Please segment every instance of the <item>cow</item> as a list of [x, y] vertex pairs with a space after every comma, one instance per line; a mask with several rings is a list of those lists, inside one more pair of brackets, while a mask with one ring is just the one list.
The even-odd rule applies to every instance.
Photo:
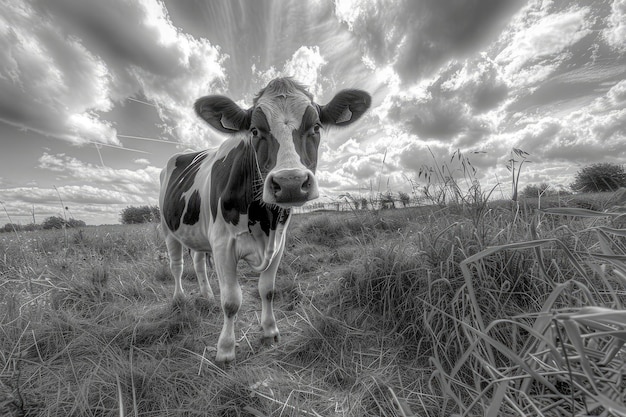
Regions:
[[349, 89], [340, 91], [325, 105], [318, 105], [304, 86], [290, 78], [278, 78], [273, 80], [255, 96], [251, 108], [243, 109], [229, 98], [219, 95], [204, 96], [195, 102], [195, 113], [212, 127], [228, 136], [218, 149], [177, 154], [170, 158], [160, 177], [161, 224], [170, 260], [170, 268], [175, 280], [174, 299], [185, 297], [181, 283], [184, 246], [191, 251], [201, 295], [214, 302], [214, 296], [207, 278], [206, 254], [212, 254], [214, 267], [219, 281], [221, 307], [223, 312], [223, 326], [217, 342], [216, 363], [228, 363], [235, 359], [235, 319], [242, 302], [242, 293], [237, 276], [237, 262], [244, 259], [259, 274], [258, 289], [261, 300], [261, 321], [264, 342], [279, 342], [279, 334], [273, 310], [274, 285], [277, 269], [283, 253], [292, 208], [319, 197], [318, 183], [315, 176], [321, 132], [324, 127], [349, 125], [361, 117], [371, 104], [371, 96], [363, 90]]

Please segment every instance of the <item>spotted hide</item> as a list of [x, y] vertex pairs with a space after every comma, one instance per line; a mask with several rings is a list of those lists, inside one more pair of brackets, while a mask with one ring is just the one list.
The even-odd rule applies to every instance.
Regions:
[[290, 220], [290, 207], [301, 205], [319, 196], [315, 174], [322, 127], [347, 125], [359, 119], [370, 106], [370, 96], [362, 90], [342, 90], [326, 105], [316, 105], [311, 94], [300, 84], [288, 78], [272, 80], [256, 97], [251, 108], [243, 109], [225, 96], [201, 97], [195, 104], [195, 112], [211, 126], [229, 137], [217, 150], [173, 155], [162, 172], [160, 197], [161, 221], [169, 254], [171, 271], [175, 279], [174, 297], [184, 297], [181, 282], [184, 247], [190, 248], [202, 296], [212, 300], [214, 296], [207, 278], [205, 255], [212, 252], [220, 287], [220, 295], [224, 321], [217, 345], [216, 362], [229, 362], [235, 359], [235, 319], [243, 299], [236, 269], [238, 260], [243, 259], [260, 274], [258, 285], [262, 305], [261, 320], [265, 341], [278, 342], [279, 335], [272, 307], [275, 276], [285, 245], [285, 236]]

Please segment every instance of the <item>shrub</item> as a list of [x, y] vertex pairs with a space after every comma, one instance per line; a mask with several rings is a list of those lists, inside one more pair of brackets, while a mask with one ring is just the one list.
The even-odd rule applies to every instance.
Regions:
[[43, 229], [49, 230], [50, 229], [60, 229], [64, 227], [65, 221], [62, 217], [58, 216], [52, 216], [45, 219], [42, 224]]
[[87, 225], [84, 221], [71, 218], [67, 220], [59, 216], [52, 216], [47, 218], [46, 218], [42, 224], [42, 228], [46, 230], [53, 229], [61, 229], [65, 226], [66, 227], [82, 227]]
[[597, 163], [582, 168], [576, 175], [575, 181], [571, 184], [571, 188], [575, 191], [580, 192], [591, 192], [614, 191], [622, 187], [626, 186], [626, 172], [622, 165], [607, 163]]
[[403, 207], [407, 207], [407, 206], [410, 202], [410, 198], [409, 194], [401, 191], [398, 194], [400, 202], [403, 204]]
[[158, 220], [160, 216], [160, 211], [158, 206], [146, 206], [148, 205], [138, 207], [130, 206], [121, 211], [120, 220], [122, 224], [132, 224], [147, 223]]

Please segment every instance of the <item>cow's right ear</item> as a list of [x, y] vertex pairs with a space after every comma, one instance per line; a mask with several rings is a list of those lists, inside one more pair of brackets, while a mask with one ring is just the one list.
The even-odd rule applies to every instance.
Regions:
[[212, 96], [206, 96], [201, 98], [196, 101], [194, 106], [196, 113], [213, 127], [219, 131], [226, 133], [235, 133], [240, 131], [249, 129], [251, 111], [242, 109], [228, 97], [216, 95]]

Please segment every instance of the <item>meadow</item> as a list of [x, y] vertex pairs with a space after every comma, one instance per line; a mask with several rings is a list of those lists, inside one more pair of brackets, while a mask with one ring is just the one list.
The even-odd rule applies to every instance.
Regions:
[[[87, 227], [74, 229], [0, 234], [0, 416], [563, 416], [586, 415], [626, 416], [626, 215], [615, 194], [605, 193], [543, 201], [499, 202], [480, 202], [374, 211], [318, 212], [294, 216], [276, 286], [275, 308], [282, 341], [272, 346], [262, 346], [256, 276], [240, 262], [240, 279], [245, 297], [237, 321], [237, 362], [223, 368], [214, 364], [215, 346], [222, 324], [221, 310], [200, 297], [190, 258], [186, 258], [184, 281], [187, 297], [184, 302], [172, 302], [173, 285], [163, 241], [156, 224]], [[215, 276], [210, 277], [213, 290], [219, 295]]]

